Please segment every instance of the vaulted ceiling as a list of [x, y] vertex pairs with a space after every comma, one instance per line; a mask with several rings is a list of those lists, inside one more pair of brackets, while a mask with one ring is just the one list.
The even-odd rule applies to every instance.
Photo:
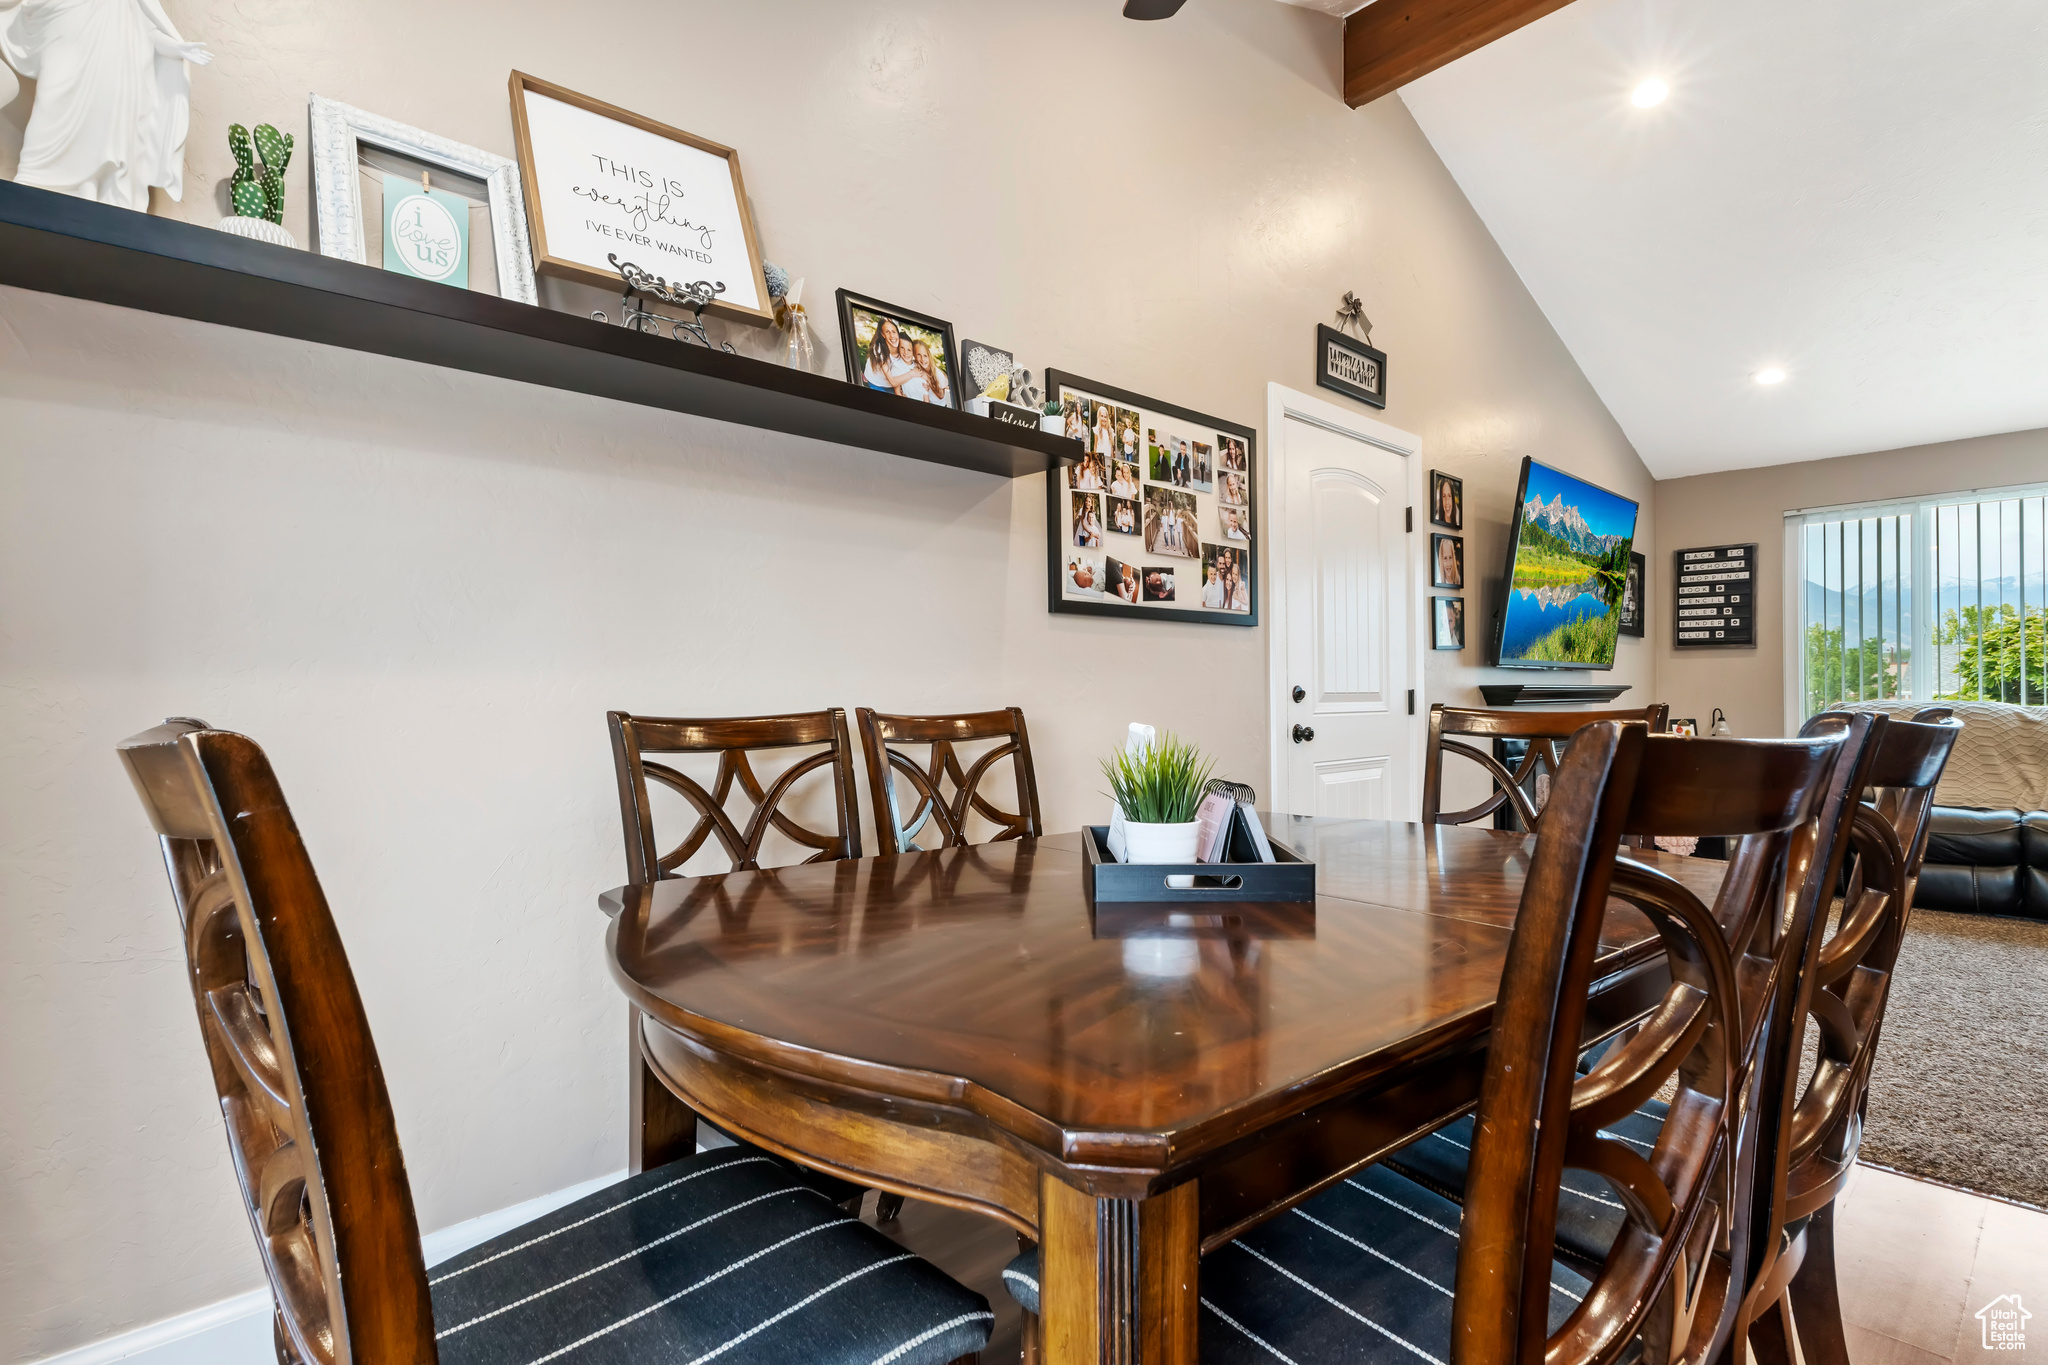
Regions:
[[[2048, 5], [2039, 0], [1860, 0], [1578, 0], [1400, 89], [1400, 95], [1651, 470], [1660, 477], [1781, 463], [2048, 425]], [[1653, 77], [1669, 87], [1663, 102], [1638, 108], [1630, 94]], [[1331, 0], [1313, 6], [1343, 13], [1357, 6]]]

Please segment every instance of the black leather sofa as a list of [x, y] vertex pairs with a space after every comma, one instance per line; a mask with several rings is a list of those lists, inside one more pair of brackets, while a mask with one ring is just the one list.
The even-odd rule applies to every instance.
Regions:
[[2048, 920], [2048, 812], [1936, 806], [1931, 811], [1928, 847], [1915, 897], [1915, 907]]

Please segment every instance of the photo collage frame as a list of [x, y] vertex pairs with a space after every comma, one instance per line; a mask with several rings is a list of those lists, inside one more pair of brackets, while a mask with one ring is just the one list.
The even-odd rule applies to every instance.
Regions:
[[1049, 371], [1045, 392], [1060, 403], [1066, 434], [1082, 443], [1083, 455], [1048, 476], [1049, 606], [1054, 613], [1136, 616], [1232, 625], [1258, 624], [1256, 436], [1252, 429], [1061, 372]]

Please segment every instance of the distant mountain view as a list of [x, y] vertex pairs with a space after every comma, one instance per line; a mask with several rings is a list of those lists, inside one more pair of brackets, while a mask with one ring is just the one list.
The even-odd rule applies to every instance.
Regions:
[[1630, 542], [1630, 536], [1596, 534], [1575, 505], [1567, 505], [1560, 491], [1546, 504], [1538, 497], [1531, 497], [1523, 506], [1523, 524], [1539, 526], [1573, 550], [1595, 556], [1605, 555], [1617, 545]]

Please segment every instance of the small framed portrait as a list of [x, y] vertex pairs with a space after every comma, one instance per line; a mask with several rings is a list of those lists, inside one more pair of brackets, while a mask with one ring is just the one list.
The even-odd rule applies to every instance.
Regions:
[[1142, 485], [1141, 465], [1119, 460], [1113, 464], [1110, 477], [1109, 490], [1114, 497], [1134, 499], [1140, 496]]
[[1111, 534], [1135, 536], [1140, 533], [1142, 526], [1142, 515], [1139, 502], [1134, 498], [1121, 498], [1112, 496], [1108, 499], [1107, 528]]
[[1618, 631], [1620, 635], [1642, 638], [1645, 634], [1646, 608], [1646, 557], [1640, 554], [1631, 553], [1629, 566], [1624, 582], [1618, 620]]
[[[837, 293], [843, 347], [849, 383], [918, 401], [959, 409], [962, 403], [955, 378], [958, 370], [952, 325], [948, 322], [840, 289]], [[1107, 453], [1105, 449], [1101, 467], [1106, 470]]]
[[1434, 588], [1464, 589], [1464, 554], [1462, 537], [1438, 533], [1431, 536], [1431, 584]]
[[1248, 505], [1247, 475], [1232, 472], [1226, 472], [1220, 476], [1218, 494], [1221, 504], [1243, 508]]
[[1464, 601], [1460, 598], [1438, 596], [1432, 598], [1432, 649], [1440, 651], [1458, 651], [1464, 648], [1465, 638]]
[[1462, 530], [1462, 480], [1439, 471], [1431, 471], [1431, 504], [1430, 519], [1433, 524], [1453, 530]]
[[1141, 599], [1140, 571], [1136, 565], [1112, 558], [1106, 560], [1106, 593], [1122, 603], [1136, 605]]
[[1384, 352], [1325, 324], [1317, 326], [1317, 384], [1376, 408], [1386, 407], [1387, 358]]
[[1102, 518], [1101, 495], [1094, 493], [1078, 493], [1072, 493], [1071, 536], [1072, 545], [1079, 548], [1100, 549], [1103, 543], [1104, 528]]
[[1136, 464], [1141, 457], [1140, 415], [1137, 411], [1117, 406], [1114, 410], [1114, 425], [1115, 441], [1114, 458], [1125, 463]]
[[1214, 492], [1213, 473], [1213, 447], [1201, 441], [1193, 441], [1191, 445], [1192, 456], [1191, 477], [1193, 490], [1199, 493], [1210, 493]]
[[1099, 598], [1103, 595], [1107, 579], [1103, 555], [1077, 552], [1069, 556], [1065, 571], [1069, 591], [1084, 598]]
[[1176, 602], [1176, 570], [1168, 566], [1146, 566], [1142, 571], [1142, 602]]
[[1244, 509], [1220, 504], [1218, 511], [1221, 535], [1224, 540], [1238, 542], [1248, 542], [1250, 537], [1246, 524], [1247, 520]]
[[1151, 553], [1199, 559], [1203, 549], [1197, 527], [1197, 502], [1192, 494], [1173, 489], [1148, 486], [1144, 491], [1143, 508], [1143, 531], [1146, 549]]
[[1248, 466], [1246, 445], [1241, 439], [1227, 435], [1219, 435], [1218, 464], [1221, 469], [1241, 473], [1247, 472]]

